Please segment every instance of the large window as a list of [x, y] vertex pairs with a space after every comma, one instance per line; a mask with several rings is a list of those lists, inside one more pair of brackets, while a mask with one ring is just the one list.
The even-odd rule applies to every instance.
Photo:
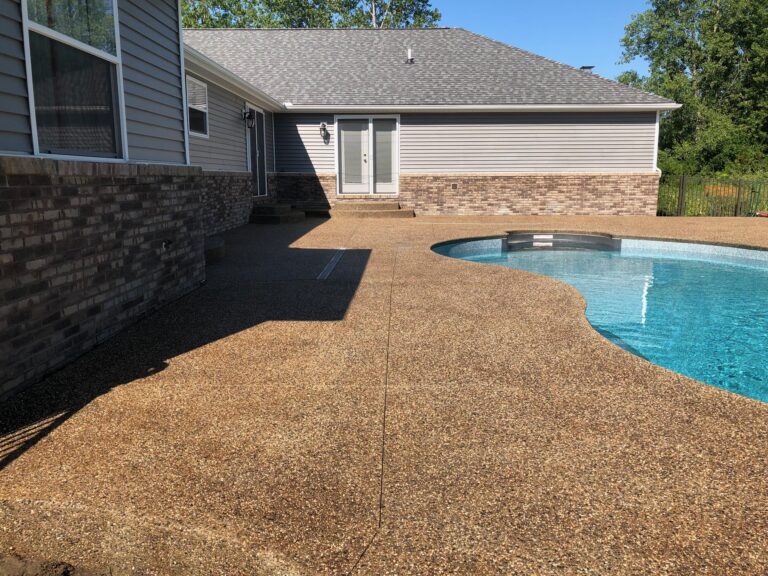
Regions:
[[186, 77], [187, 88], [187, 97], [188, 113], [189, 131], [192, 135], [208, 137], [208, 106], [207, 85], [203, 82], [189, 76]]
[[29, 52], [37, 147], [36, 153], [104, 157], [119, 157], [123, 155], [121, 135], [119, 94], [120, 60], [118, 56], [116, 20], [113, 0], [27, 0], [27, 19]]

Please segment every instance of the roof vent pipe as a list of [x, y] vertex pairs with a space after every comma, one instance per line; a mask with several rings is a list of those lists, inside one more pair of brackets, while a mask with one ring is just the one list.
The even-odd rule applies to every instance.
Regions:
[[581, 70], [589, 72], [592, 72], [595, 66], [591, 65], [584, 65], [586, 66], [581, 66], [580, 69]]
[[409, 48], [407, 50], [407, 56], [406, 63], [408, 64], [412, 64], [414, 63], [414, 59], [412, 55], [412, 50], [413, 49]]

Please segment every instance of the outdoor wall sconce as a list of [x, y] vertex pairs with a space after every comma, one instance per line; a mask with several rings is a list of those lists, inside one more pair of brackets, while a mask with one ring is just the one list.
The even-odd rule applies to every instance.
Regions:
[[323, 140], [323, 141], [327, 143], [330, 137], [326, 122], [322, 122], [320, 125], [320, 133]]
[[255, 125], [256, 118], [254, 109], [243, 110], [243, 119], [245, 120], [247, 128], [253, 128]]

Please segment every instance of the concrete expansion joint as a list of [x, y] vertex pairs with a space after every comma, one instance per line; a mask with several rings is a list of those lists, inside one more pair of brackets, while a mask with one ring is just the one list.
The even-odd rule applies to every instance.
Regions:
[[382, 418], [381, 451], [380, 478], [379, 496], [378, 519], [376, 528], [373, 535], [350, 570], [349, 575], [353, 574], [379, 535], [383, 524], [384, 497], [385, 461], [386, 439], [386, 425], [388, 394], [391, 337], [392, 321], [393, 297], [398, 253], [401, 249], [398, 247], [395, 251], [393, 260], [388, 299], [387, 324], [387, 339], [385, 357], [384, 393]]

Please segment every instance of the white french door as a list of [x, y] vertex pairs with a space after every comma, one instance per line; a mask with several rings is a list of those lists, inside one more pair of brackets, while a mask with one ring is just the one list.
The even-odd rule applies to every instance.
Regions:
[[364, 116], [349, 117], [337, 118], [338, 136], [338, 178], [340, 194], [397, 194], [399, 169], [398, 154], [398, 117]]

